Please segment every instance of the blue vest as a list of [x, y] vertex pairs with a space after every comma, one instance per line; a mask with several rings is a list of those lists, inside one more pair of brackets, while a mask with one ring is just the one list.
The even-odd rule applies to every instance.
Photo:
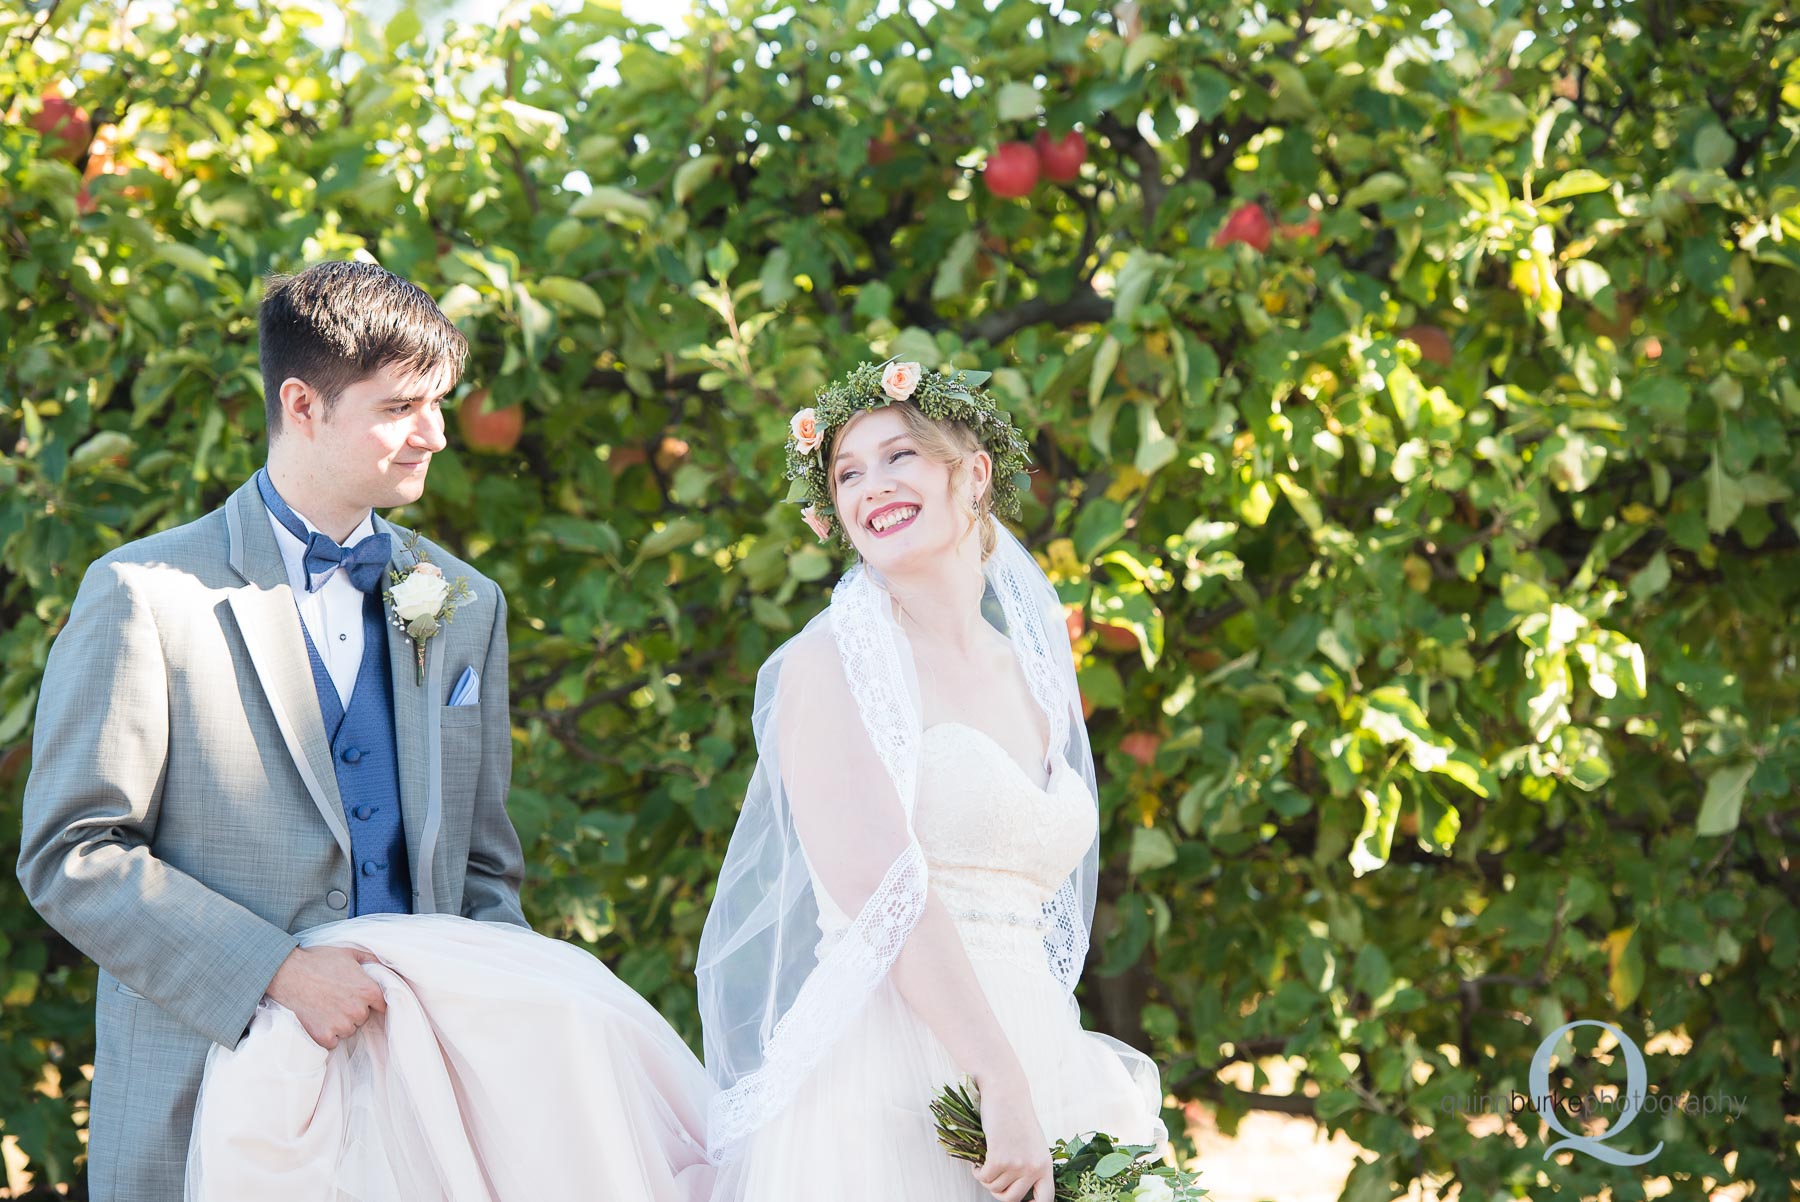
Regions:
[[380, 599], [368, 593], [364, 607], [364, 651], [347, 712], [304, 623], [302, 628], [332, 755], [334, 771], [351, 838], [353, 887], [350, 915], [412, 912], [410, 878], [400, 800], [393, 695], [385, 624]]

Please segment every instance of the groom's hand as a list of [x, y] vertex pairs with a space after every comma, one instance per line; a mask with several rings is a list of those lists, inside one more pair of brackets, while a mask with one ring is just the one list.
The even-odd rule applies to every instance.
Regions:
[[376, 956], [358, 949], [325, 946], [295, 949], [285, 960], [266, 990], [267, 996], [295, 1014], [311, 1038], [324, 1049], [334, 1049], [339, 1041], [352, 1035], [376, 1012], [385, 1012], [385, 1001], [379, 986], [362, 970], [362, 964], [379, 962]]

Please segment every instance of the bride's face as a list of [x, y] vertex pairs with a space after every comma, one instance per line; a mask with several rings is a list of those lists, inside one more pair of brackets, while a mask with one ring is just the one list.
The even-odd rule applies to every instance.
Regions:
[[858, 554], [874, 568], [889, 573], [905, 569], [908, 564], [934, 561], [978, 540], [970, 533], [972, 496], [986, 484], [986, 452], [973, 452], [964, 459], [968, 470], [958, 473], [923, 449], [895, 405], [861, 414], [848, 423], [838, 438], [831, 466], [838, 513]]

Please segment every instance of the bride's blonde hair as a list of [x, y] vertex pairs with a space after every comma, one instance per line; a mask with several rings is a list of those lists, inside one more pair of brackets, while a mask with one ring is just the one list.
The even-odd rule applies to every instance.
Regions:
[[[899, 413], [907, 429], [922, 452], [935, 462], [949, 469], [951, 474], [950, 490], [953, 497], [964, 489], [968, 471], [965, 461], [966, 455], [985, 449], [971, 428], [960, 421], [940, 421], [927, 416], [918, 406], [904, 401], [888, 406]], [[992, 504], [993, 490], [991, 486], [983, 489], [968, 512], [969, 524], [963, 538], [972, 532], [977, 533], [984, 564], [995, 551], [997, 538]], [[836, 443], [850, 423], [846, 423], [832, 439], [832, 445], [825, 448], [822, 461], [830, 463]], [[830, 479], [831, 501], [837, 504], [837, 482], [834, 473]]]

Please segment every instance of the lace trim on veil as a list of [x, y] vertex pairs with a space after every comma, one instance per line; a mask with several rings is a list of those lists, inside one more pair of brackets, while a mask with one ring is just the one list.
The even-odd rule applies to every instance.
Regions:
[[[1071, 690], [1072, 666], [1065, 655], [1059, 666], [1044, 616], [1016, 557], [1029, 554], [1009, 538], [990, 563], [990, 577], [1016, 647], [1030, 691], [1049, 719], [1051, 757], [1065, 757], [1074, 702]], [[1052, 974], [1069, 992], [1075, 989], [1090, 943], [1076, 887], [1076, 874], [1072, 874], [1042, 910], [1046, 926], [1044, 949]]]
[[927, 863], [911, 828], [917, 766], [918, 722], [914, 707], [899, 686], [904, 679], [888, 616], [880, 611], [886, 595], [859, 569], [842, 580], [832, 597], [829, 616], [847, 681], [869, 738], [892, 781], [907, 819], [909, 842], [846, 932], [820, 945], [818, 963], [765, 1042], [761, 1066], [715, 1096], [709, 1106], [708, 1153], [721, 1162], [771, 1114], [785, 1106], [854, 1017], [862, 1001], [884, 979], [922, 913], [927, 891]]

